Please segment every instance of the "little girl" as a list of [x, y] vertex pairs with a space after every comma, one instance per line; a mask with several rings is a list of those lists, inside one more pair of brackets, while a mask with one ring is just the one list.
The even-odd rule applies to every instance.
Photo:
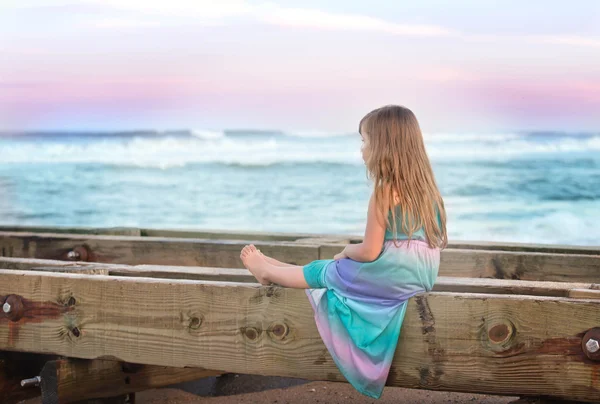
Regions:
[[440, 252], [447, 244], [445, 209], [425, 148], [419, 124], [414, 114], [407, 108], [392, 105], [377, 109], [367, 114], [359, 123], [359, 132], [363, 141], [362, 156], [374, 185], [368, 208], [366, 228], [363, 243], [349, 245], [332, 260], [316, 260], [302, 267], [283, 263], [264, 255], [251, 244], [241, 251], [241, 260], [261, 284], [275, 283], [285, 287], [307, 289], [307, 294], [315, 312], [315, 320], [320, 334], [333, 359], [344, 376], [360, 392], [375, 399], [380, 397], [387, 378], [396, 347], [409, 298], [418, 293], [431, 290], [438, 275]]

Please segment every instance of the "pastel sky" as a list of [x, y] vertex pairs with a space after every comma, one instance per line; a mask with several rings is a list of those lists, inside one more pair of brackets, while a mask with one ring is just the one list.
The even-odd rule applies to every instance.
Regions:
[[427, 132], [536, 130], [600, 131], [600, 0], [505, 0], [499, 3], [479, 0], [362, 1], [348, 0], [286, 0], [282, 1], [224, 0], [0, 0], [0, 129], [70, 129], [103, 130], [144, 128], [167, 129], [172, 128], [213, 129], [236, 128], [343, 131], [354, 130], [363, 114], [382, 104], [399, 103], [413, 109]]

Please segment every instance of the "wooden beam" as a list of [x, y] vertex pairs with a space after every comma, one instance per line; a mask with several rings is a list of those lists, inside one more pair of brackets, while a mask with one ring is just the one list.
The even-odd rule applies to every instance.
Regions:
[[497, 250], [523, 252], [537, 252], [544, 253], [571, 254], [596, 255], [600, 254], [600, 245], [592, 246], [565, 245], [557, 244], [520, 243], [501, 242], [480, 241], [450, 241], [447, 248], [466, 249]]
[[[242, 263], [239, 257], [241, 249], [245, 244], [240, 241], [223, 240], [217, 241], [210, 240], [138, 237], [53, 234], [13, 233], [0, 232], [0, 251], [2, 256], [63, 260], [68, 260], [69, 253], [78, 249], [87, 257], [77, 260], [136, 265], [141, 264], [149, 264], [226, 267], [241, 267]], [[300, 265], [319, 258], [319, 247], [281, 242], [258, 243], [264, 253], [282, 261]]]
[[[191, 267], [146, 265], [133, 266], [116, 264], [78, 263], [66, 263], [62, 261], [0, 257], [0, 269], [13, 269], [60, 272], [99, 274], [117, 276], [196, 280], [230, 282], [257, 283], [254, 277], [247, 269], [230, 268]], [[504, 280], [485, 278], [468, 278], [439, 276], [433, 291], [465, 293], [485, 293], [565, 297], [577, 298], [600, 299], [600, 284], [586, 283], [508, 280]]]
[[102, 235], [133, 236], [141, 236], [141, 232], [139, 228], [121, 227], [91, 228], [85, 227], [36, 226], [16, 226], [2, 225], [0, 228], [0, 232], [14, 232], [37, 233], [75, 234]]
[[124, 364], [116, 361], [106, 360], [60, 359], [46, 363], [41, 373], [41, 383], [42, 401], [46, 402], [51, 397], [55, 397], [59, 403], [70, 403], [82, 400], [113, 397], [154, 388], [164, 387], [173, 384], [219, 375], [221, 373], [197, 368], [175, 368], [160, 366]]
[[314, 235], [308, 234], [280, 233], [276, 232], [242, 232], [238, 231], [200, 230], [185, 230], [163, 229], [151, 229], [145, 228], [141, 230], [141, 235], [147, 237], [174, 238], [212, 239], [210, 240], [244, 240], [286, 242], [293, 242], [301, 238], [311, 237]]
[[[229, 240], [171, 239], [167, 238], [100, 236], [12, 233], [0, 233], [0, 248], [4, 256], [31, 258], [67, 260], [69, 253], [78, 249], [87, 261], [136, 265], [144, 264], [235, 268], [243, 266], [238, 254], [245, 242]], [[595, 282], [600, 276], [600, 255], [540, 253], [505, 251], [446, 249], [442, 253], [439, 275], [480, 278], [516, 279], [542, 281]], [[302, 265], [319, 258], [331, 258], [325, 252], [332, 245], [308, 245], [279, 242], [261, 242], [256, 245], [266, 254], [285, 262]], [[341, 246], [334, 245], [337, 253]]]
[[[250, 284], [82, 275], [77, 274], [6, 270], [0, 270], [0, 295], [14, 294], [22, 297], [25, 315], [15, 323], [0, 317], [0, 350], [44, 352], [89, 359], [110, 358], [128, 362], [177, 367], [203, 367], [219, 371], [325, 380], [344, 381], [325, 348], [315, 326], [311, 307], [303, 291]], [[588, 401], [600, 400], [597, 377], [600, 371], [600, 363], [587, 359], [582, 350], [582, 337], [587, 330], [600, 325], [600, 301], [534, 296], [505, 296], [485, 294], [461, 294], [438, 292], [420, 295], [410, 300], [399, 344], [388, 381], [391, 386], [513, 395], [546, 395]]]
[[[345, 234], [284, 233], [274, 232], [252, 232], [213, 230], [212, 229], [202, 230], [131, 228], [96, 228], [74, 227], [44, 227], [22, 226], [0, 226], [0, 232], [52, 233], [122, 235], [131, 236], [166, 237], [220, 240], [284, 241], [293, 241], [305, 243], [309, 239], [320, 240], [319, 244], [324, 240], [338, 240], [335, 244], [342, 242], [357, 243], [362, 242], [362, 236], [353, 236]], [[494, 250], [512, 251], [599, 255], [600, 251], [600, 245], [594, 246], [580, 246], [549, 244], [519, 243], [481, 241], [454, 240], [449, 242], [448, 248]]]
[[445, 249], [441, 255], [440, 274], [446, 276], [524, 280], [536, 281], [579, 282], [597, 282], [600, 277], [600, 255], [590, 255], [538, 253], [507, 251], [467, 250], [455, 249]]

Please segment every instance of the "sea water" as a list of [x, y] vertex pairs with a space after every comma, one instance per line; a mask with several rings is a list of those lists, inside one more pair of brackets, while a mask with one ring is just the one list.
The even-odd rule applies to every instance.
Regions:
[[[171, 228], [362, 235], [366, 220], [366, 208], [371, 189], [360, 155], [360, 139], [357, 133], [294, 133], [246, 130], [226, 131], [183, 130], [179, 131], [144, 131], [104, 133], [78, 132], [0, 133], [0, 225]], [[600, 245], [600, 133], [517, 132], [478, 134], [468, 133], [424, 134], [427, 150], [446, 206], [450, 240], [471, 240]]]

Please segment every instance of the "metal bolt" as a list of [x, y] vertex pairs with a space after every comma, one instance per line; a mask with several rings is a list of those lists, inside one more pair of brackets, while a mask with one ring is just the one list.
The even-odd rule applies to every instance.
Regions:
[[80, 256], [79, 252], [75, 251], [69, 251], [67, 255], [68, 259], [79, 259], [80, 257]]
[[8, 303], [4, 303], [3, 306], [3, 312], [7, 314], [11, 312], [12, 308], [10, 304]]
[[39, 386], [39, 385], [41, 382], [41, 378], [40, 376], [36, 376], [36, 377], [28, 379], [25, 379], [21, 381], [21, 385], [22, 387]]
[[594, 353], [600, 350], [600, 345], [598, 341], [594, 339], [589, 339], [586, 344], [586, 348], [590, 353]]

